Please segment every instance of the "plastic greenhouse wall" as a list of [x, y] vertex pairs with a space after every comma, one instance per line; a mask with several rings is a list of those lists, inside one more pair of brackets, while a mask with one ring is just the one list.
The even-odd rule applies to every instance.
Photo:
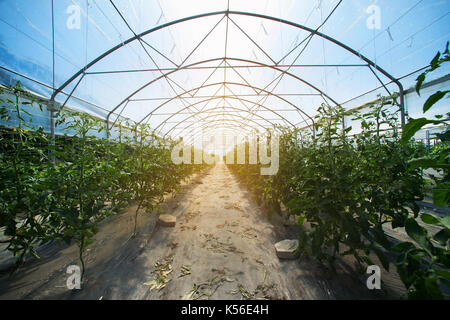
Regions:
[[[450, 86], [450, 74], [437, 79], [435, 79], [429, 82], [424, 83], [420, 92], [420, 97], [415, 90], [413, 86], [405, 91], [404, 98], [406, 115], [410, 118], [416, 118], [425, 117], [430, 119], [439, 114], [444, 114], [450, 111], [450, 107], [449, 98], [443, 99], [439, 101], [425, 114], [423, 114], [423, 105], [429, 96], [439, 90], [444, 91]], [[434, 127], [433, 125], [429, 125], [418, 131], [414, 137], [417, 140], [424, 140], [429, 139], [432, 134], [443, 131], [441, 127]], [[345, 127], [352, 127], [350, 134], [356, 134], [360, 132], [360, 122], [351, 119], [351, 117], [345, 118]], [[389, 108], [391, 112], [395, 111], [398, 107]], [[360, 109], [364, 114], [364, 111], [369, 109], [364, 107]]]
[[[50, 122], [51, 113], [47, 107], [48, 100], [39, 95], [30, 93], [34, 100], [33, 104], [22, 104], [25, 102], [30, 102], [32, 98], [22, 95], [19, 96], [20, 109], [24, 111], [21, 115], [24, 121], [34, 128], [42, 127], [46, 133], [51, 133], [51, 120]], [[118, 141], [120, 137], [120, 133], [122, 133], [122, 137], [127, 137], [131, 139], [135, 133], [130, 129], [126, 127], [119, 128], [119, 124], [115, 124], [110, 130], [110, 134], [109, 139]], [[15, 109], [12, 109], [11, 104], [4, 105], [11, 108], [9, 111], [10, 118], [8, 122], [0, 118], [0, 126], [12, 128], [18, 126], [19, 122], [17, 118]], [[76, 133], [63, 124], [60, 124], [55, 126], [55, 135], [65, 135], [72, 136]], [[1, 88], [4, 92], [0, 94], [0, 99], [15, 101], [15, 94], [8, 92], [9, 88]], [[106, 129], [99, 132], [91, 130], [90, 135], [95, 136], [98, 138], [108, 138]], [[104, 127], [106, 128], [106, 121], [100, 117], [92, 115], [104, 123]], [[65, 107], [66, 110], [78, 111], [77, 108]]]

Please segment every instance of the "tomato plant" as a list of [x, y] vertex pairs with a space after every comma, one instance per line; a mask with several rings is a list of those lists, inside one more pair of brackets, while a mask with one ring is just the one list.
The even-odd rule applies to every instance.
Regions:
[[[424, 169], [432, 168], [439, 172], [441, 176], [431, 176], [435, 184], [433, 191], [433, 203], [439, 206], [444, 206], [449, 204], [450, 200], [450, 175], [448, 170], [450, 165], [450, 133], [449, 126], [450, 112], [445, 115], [436, 115], [434, 119], [428, 119], [424, 117], [416, 119], [410, 119], [404, 129], [402, 135], [402, 142], [406, 144], [422, 127], [428, 124], [433, 124], [442, 125], [444, 128], [443, 132], [436, 134], [436, 138], [439, 140], [439, 144], [432, 154], [410, 160], [410, 167], [420, 167]], [[450, 62], [449, 42], [447, 42], [445, 50], [437, 53], [431, 61], [429, 66], [416, 80], [416, 92], [420, 95], [420, 90], [427, 74], [439, 68], [444, 63]], [[438, 91], [431, 95], [426, 101], [423, 106], [423, 112], [425, 113], [431, 108], [440, 100], [447, 96], [450, 91], [446, 90], [444, 91]]]
[[16, 270], [29, 253], [38, 258], [35, 246], [50, 241], [64, 242], [77, 244], [83, 277], [85, 272], [84, 252], [99, 229], [99, 222], [130, 204], [137, 203], [133, 236], [136, 234], [137, 214], [142, 207], [150, 213], [163, 198], [164, 194], [173, 191], [181, 180], [198, 170], [202, 169], [205, 165], [176, 165], [170, 160], [172, 141], [161, 139], [152, 134], [148, 125], [135, 128], [135, 137], [122, 136], [122, 125], [117, 141], [97, 138], [104, 128], [104, 122], [87, 114], [66, 110], [61, 112], [56, 123], [66, 135], [56, 137], [56, 143], [49, 143], [49, 138], [42, 128], [37, 129], [23, 119], [22, 113], [28, 112], [21, 106], [36, 103], [18, 85], [10, 90], [15, 99], [1, 101], [0, 115], [3, 121], [18, 120], [17, 126], [11, 125], [12, 129], [1, 128], [0, 135], [1, 144], [0, 155], [2, 161], [0, 165], [1, 186], [0, 193], [0, 226], [5, 230], [7, 249], [18, 255]]
[[5, 228], [4, 234], [9, 237], [7, 249], [18, 256], [16, 267], [21, 266], [27, 252], [37, 257], [35, 245], [46, 241], [52, 236], [44, 231], [54, 222], [49, 215], [49, 206], [46, 173], [49, 169], [49, 164], [47, 154], [47, 137], [42, 128], [34, 129], [31, 125], [32, 120], [26, 121], [24, 115], [29, 113], [21, 109], [20, 104], [33, 106], [35, 100], [21, 101], [21, 98], [25, 93], [18, 82], [15, 87], [10, 90], [13, 100], [8, 99], [1, 101], [2, 105], [0, 111], [1, 118], [6, 121], [17, 119], [17, 126], [12, 129], [3, 128], [1, 132], [0, 169], [1, 180], [0, 193], [0, 207], [1, 213], [0, 226]]
[[[426, 228], [418, 224], [416, 220], [410, 217], [405, 222], [405, 228], [408, 235], [414, 242], [403, 242], [397, 245], [392, 249], [400, 254], [396, 262], [400, 276], [408, 291], [405, 297], [411, 299], [441, 299], [445, 297], [441, 289], [441, 284], [450, 288], [450, 255], [449, 251], [450, 227], [450, 221], [449, 216], [440, 218], [429, 214], [422, 214], [421, 219], [424, 223], [438, 226], [442, 229], [432, 237]], [[435, 135], [439, 140], [437, 147], [432, 153], [419, 156], [415, 155], [409, 162], [410, 169], [420, 168], [424, 169], [431, 168], [437, 171], [440, 175], [433, 175], [434, 184], [433, 191], [433, 203], [439, 206], [449, 205], [450, 197], [450, 177], [448, 169], [450, 164], [450, 142], [448, 121], [450, 117], [450, 112], [445, 115], [436, 115], [434, 119], [421, 118], [409, 120], [402, 133], [402, 144], [407, 144], [417, 131], [427, 124], [439, 124], [443, 126], [443, 131]], [[419, 95], [420, 91], [427, 74], [435, 70], [450, 60], [448, 41], [445, 50], [437, 53], [430, 63], [429, 67], [416, 79], [416, 90]], [[449, 91], [438, 91], [427, 98], [423, 106], [424, 114], [439, 101], [447, 95]]]
[[[295, 215], [300, 228], [299, 249], [302, 258], [309, 256], [328, 263], [332, 267], [337, 256], [352, 255], [363, 269], [364, 264], [374, 264], [369, 255], [373, 252], [385, 268], [389, 270], [389, 261], [385, 255], [386, 251], [401, 253], [396, 265], [400, 275], [407, 288], [419, 288], [415, 294], [407, 297], [441, 297], [437, 280], [448, 276], [448, 229], [445, 225], [449, 221], [422, 215], [422, 219], [445, 228], [435, 236], [434, 241], [440, 241], [440, 247], [432, 245], [425, 229], [416, 226], [419, 210], [416, 201], [423, 198], [423, 180], [419, 169], [410, 165], [412, 157], [422, 152], [412, 145], [403, 145], [398, 129], [399, 124], [396, 117], [395, 102], [390, 97], [380, 97], [364, 113], [357, 111], [350, 113], [340, 108], [322, 105], [316, 118], [316, 137], [303, 134], [295, 129], [280, 128], [282, 132], [280, 139], [280, 168], [277, 174], [267, 177], [259, 175], [260, 163], [253, 165], [247, 163], [228, 165], [234, 174], [273, 211], [278, 211], [282, 202], [287, 208], [289, 214]], [[390, 224], [392, 228], [405, 227], [408, 234], [419, 246], [411, 242], [394, 246], [386, 235], [384, 224]], [[352, 128], [343, 128], [342, 119], [351, 116], [361, 122], [361, 132], [352, 136], [347, 135]]]

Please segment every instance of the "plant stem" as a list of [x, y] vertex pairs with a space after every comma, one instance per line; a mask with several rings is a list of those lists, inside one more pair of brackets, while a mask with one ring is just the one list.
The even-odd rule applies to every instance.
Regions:
[[81, 276], [81, 280], [82, 282], [83, 278], [85, 271], [85, 265], [83, 257], [84, 246], [85, 242], [85, 237], [84, 232], [82, 236], [81, 235], [81, 240], [79, 248], [79, 259], [81, 263], [82, 267]]
[[135, 213], [134, 226], [133, 237], [136, 236], [137, 232], [136, 234], [137, 226], [137, 219], [139, 211], [142, 206], [143, 200], [140, 200], [140, 201], [137, 208]]

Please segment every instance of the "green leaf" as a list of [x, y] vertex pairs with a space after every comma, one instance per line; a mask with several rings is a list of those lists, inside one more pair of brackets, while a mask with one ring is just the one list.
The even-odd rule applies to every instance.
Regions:
[[412, 218], [408, 218], [406, 221], [405, 226], [406, 231], [409, 237], [410, 237], [415, 241], [423, 248], [429, 251], [430, 253], [432, 250], [432, 246], [428, 238], [427, 230], [419, 225], [416, 220]]
[[433, 236], [433, 239], [437, 241], [440, 245], [444, 246], [446, 245], [448, 240], [450, 237], [450, 233], [449, 229], [443, 229], [437, 233]]
[[320, 253], [320, 249], [323, 243], [323, 230], [320, 226], [319, 228], [317, 228], [313, 234], [312, 247], [312, 252], [315, 256], [319, 254]]
[[36, 259], [40, 259], [39, 255], [38, 254], [34, 248], [30, 248], [30, 252]]
[[450, 142], [450, 129], [448, 129], [442, 133], [436, 133], [435, 136], [443, 142]]
[[432, 70], [436, 69], [438, 66], [438, 64], [441, 53], [438, 51], [435, 56], [430, 63], [430, 64], [432, 68]]
[[425, 79], [426, 74], [425, 72], [421, 74], [416, 78], [416, 84], [415, 89], [418, 95], [420, 96], [420, 90], [423, 83]]
[[440, 223], [440, 220], [434, 216], [429, 214], [424, 213], [424, 214], [421, 215], [421, 220], [426, 223], [435, 225]]
[[424, 113], [430, 109], [434, 104], [440, 100], [450, 91], [448, 90], [444, 91], [438, 91], [430, 96], [426, 101], [424, 105], [423, 106], [423, 111]]
[[445, 124], [445, 122], [444, 121], [436, 120], [430, 120], [426, 118], [420, 118], [416, 119], [410, 119], [409, 121], [404, 128], [402, 132], [402, 136], [401, 141], [404, 144], [410, 140], [415, 134], [415, 133], [419, 130], [424, 126], [428, 124], [441, 124], [441, 123]]
[[450, 190], [448, 189], [442, 189], [436, 188], [434, 189], [433, 190], [433, 204], [435, 204], [437, 206], [445, 206], [449, 203], [450, 199]]
[[444, 163], [440, 163], [438, 159], [434, 158], [427, 157], [423, 157], [421, 158], [413, 159], [409, 161], [408, 162], [408, 163], [411, 168], [415, 168], [420, 167], [425, 169], [430, 168], [450, 168], [450, 164]]
[[444, 298], [441, 291], [439, 287], [438, 280], [435, 274], [434, 276], [429, 276], [425, 278], [425, 285], [427, 292], [427, 298], [430, 299], [442, 300]]
[[414, 245], [412, 243], [408, 242], [402, 242], [392, 247], [391, 250], [395, 252], [400, 252], [409, 250], [414, 248]]
[[374, 248], [374, 252], [375, 252], [378, 258], [382, 264], [385, 270], [389, 271], [389, 261], [386, 257], [384, 253], [380, 250], [376, 248]]
[[450, 215], [448, 215], [440, 219], [441, 223], [448, 229], [450, 229]]
[[300, 216], [297, 221], [297, 224], [299, 228], [301, 228], [305, 219], [305, 218], [304, 216]]
[[373, 228], [372, 231], [377, 242], [378, 243], [384, 248], [388, 250], [390, 249], [391, 245], [390, 241], [387, 239], [386, 235], [382, 229], [378, 228]]
[[434, 270], [436, 274], [440, 277], [447, 279], [450, 279], [450, 271], [438, 269], [436, 269]]

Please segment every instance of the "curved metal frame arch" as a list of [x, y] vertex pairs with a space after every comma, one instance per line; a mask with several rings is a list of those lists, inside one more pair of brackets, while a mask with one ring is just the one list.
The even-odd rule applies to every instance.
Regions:
[[[199, 135], [202, 132], [195, 132], [195, 130], [208, 130], [205, 132], [209, 132], [215, 129], [227, 128], [227, 129], [235, 131], [237, 133], [242, 133], [261, 132], [256, 128], [247, 124], [246, 125], [250, 128], [244, 128], [231, 125], [225, 122], [221, 123], [222, 124], [217, 125], [217, 122], [221, 122], [224, 120], [220, 119], [216, 119], [218, 120], [215, 120], [210, 123], [206, 123], [201, 126], [196, 128], [191, 131], [187, 137], [187, 139], [191, 139]], [[240, 124], [244, 124], [243, 122], [236, 120], [229, 120], [225, 119], [225, 121], [236, 122]], [[186, 140], [189, 141], [191, 140]]]
[[[339, 103], [329, 96], [324, 92], [307, 81], [289, 72], [283, 70], [276, 67], [272, 66], [256, 61], [237, 58], [227, 58], [223, 57], [219, 58], [209, 59], [193, 63], [166, 73], [153, 79], [139, 88], [129, 95], [124, 99], [109, 112], [107, 116], [107, 123], [109, 123], [109, 119], [113, 112], [117, 110], [121, 106], [125, 103], [127, 104], [133, 96], [149, 86], [154, 83], [173, 73], [186, 69], [188, 69], [193, 66], [210, 62], [214, 61], [225, 60], [237, 61], [250, 63], [273, 69], [278, 71], [283, 74], [285, 74], [303, 83], [319, 93], [323, 97], [327, 98], [336, 105], [339, 106]], [[175, 99], [182, 98], [182, 96], [192, 91], [202, 88], [207, 86], [205, 85], [202, 86], [189, 90], [187, 90], [165, 101], [161, 106]], [[311, 117], [302, 110], [295, 106], [295, 109], [300, 112], [307, 116], [314, 123]], [[259, 87], [248, 86], [254, 89], [261, 90]], [[272, 93], [270, 94], [279, 97], [276, 93]], [[141, 123], [148, 115], [138, 122]], [[158, 109], [154, 109], [151, 113], [157, 110]], [[221, 82], [222, 84], [225, 82]]]
[[225, 126], [223, 125], [215, 126], [215, 124], [205, 123], [202, 127], [198, 127], [192, 130], [191, 129], [190, 135], [187, 136], [187, 142], [191, 142], [192, 141], [189, 139], [193, 139], [197, 137], [201, 132], [193, 132], [196, 130], [202, 129], [207, 130], [206, 132], [208, 133], [213, 130], [216, 129], [220, 129], [222, 128], [231, 130], [237, 132], [235, 133], [240, 133], [244, 132], [248, 135], [250, 133], [262, 133], [256, 128], [251, 127], [251, 129], [249, 128], [244, 128], [233, 126]]
[[[190, 144], [194, 144], [199, 137], [201, 133], [199, 132], [197, 132], [197, 133], [188, 137], [185, 141], [185, 143]], [[214, 128], [210, 127], [205, 129], [205, 135], [207, 136], [212, 132]], [[226, 129], [231, 131], [232, 133], [233, 131], [231, 128], [222, 126], [219, 126], [218, 129]], [[242, 133], [241, 131], [237, 131], [233, 133], [236, 136], [240, 136], [238, 135]], [[250, 130], [249, 132], [242, 136], [247, 136], [250, 134]]]
[[[223, 96], [218, 96], [205, 99], [189, 105], [177, 111], [172, 114], [158, 125], [154, 130], [156, 130], [165, 123], [173, 117], [181, 113], [181, 112], [194, 105], [210, 101], [223, 98]], [[232, 99], [236, 100], [243, 101], [257, 105], [263, 108], [269, 112], [271, 112], [278, 116], [282, 120], [290, 125], [294, 127], [295, 125], [287, 119], [275, 111], [263, 105], [254, 102], [250, 100], [238, 98], [233, 96], [226, 96], [225, 99]], [[254, 115], [258, 115], [254, 112], [250, 112], [249, 110], [241, 109], [233, 107], [225, 107], [226, 108], [230, 108], [242, 111]], [[198, 114], [206, 111], [218, 109], [223, 109], [224, 107], [218, 107], [209, 108], [205, 110], [201, 110], [200, 112], [193, 113]], [[150, 120], [148, 119], [146, 123]]]
[[[220, 130], [221, 129], [225, 129], [229, 130], [235, 134], [237, 135], [241, 134], [249, 136], [248, 135], [254, 132], [261, 132], [256, 129], [252, 128], [251, 128], [244, 130], [239, 130], [239, 127], [233, 126], [235, 127], [229, 126], [229, 124], [209, 124], [209, 125], [205, 127], [203, 133], [205, 134], [209, 134], [216, 129]], [[198, 131], [186, 137], [185, 136], [187, 144], [188, 143], [192, 143], [196, 141], [195, 140], [202, 132], [203, 131]]]
[[[283, 101], [288, 104], [311, 120], [312, 124], [313, 132], [314, 130], [314, 124], [315, 122], [313, 118], [311, 117], [306, 113], [291, 102], [278, 95], [271, 92], [258, 87], [250, 86], [246, 84], [241, 83], [229, 82], [218, 82], [210, 84], [209, 84], [199, 87], [188, 90], [176, 96], [169, 99], [154, 109], [149, 113], [141, 120], [136, 124], [138, 124], [142, 123], [147, 117], [151, 116], [152, 113], [158, 110], [166, 104], [178, 98], [179, 96], [201, 88], [204, 88], [217, 85], [228, 84], [247, 87], [256, 89], [260, 90], [268, 95], [274, 96], [275, 97]], [[223, 96], [217, 96], [220, 98]]]
[[[267, 129], [263, 125], [251, 119], [248, 119], [238, 114], [224, 113], [223, 114], [223, 115], [232, 116], [234, 116], [246, 121], [250, 121], [250, 122], [254, 123], [262, 128]], [[163, 139], [179, 125], [189, 119], [193, 117], [195, 115], [192, 115], [184, 119], [179, 122], [174, 126], [167, 131], [163, 136]], [[219, 114], [211, 114], [201, 118], [199, 122], [201, 121], [207, 120], [213, 116], [221, 115]], [[228, 120], [235, 121], [232, 119], [213, 119], [215, 120], [210, 120], [210, 122], [219, 121], [224, 121]], [[186, 129], [198, 122], [192, 122], [192, 123], [185, 127], [184, 129]], [[241, 123], [245, 126], [249, 125], [247, 124], [249, 123]]]
[[[212, 110], [214, 112], [208, 112], [208, 115], [218, 115], [225, 114], [222, 112], [226, 112], [230, 110], [233, 110], [245, 113], [251, 114], [257, 117], [262, 120], [267, 122], [271, 125], [274, 126], [275, 124], [271, 122], [271, 120], [266, 119], [258, 114], [249, 112], [249, 110], [242, 109], [234, 107], [228, 106], [215, 106], [217, 107], [210, 108], [206, 110], [202, 110], [198, 112], [192, 114], [181, 121], [179, 122], [181, 123], [188, 119], [201, 114], [206, 111], [208, 111]], [[154, 133], [160, 127], [163, 123], [159, 124], [154, 130]], [[251, 120], [243, 117], [244, 119]], [[173, 127], [176, 128], [177, 124]], [[173, 129], [169, 130], [172, 131]], [[228, 114], [230, 114], [229, 111]], [[281, 120], [283, 119], [278, 119]]]
[[[205, 13], [183, 18], [169, 22], [147, 30], [130, 38], [108, 50], [87, 64], [65, 82], [58, 88], [54, 90], [50, 100], [54, 101], [57, 94], [58, 94], [69, 84], [80, 76], [85, 74], [86, 70], [110, 54], [122, 47], [142, 37], [161, 29], [180, 23], [191, 20], [222, 14], [226, 16], [230, 15], [238, 15], [254, 17], [262, 19], [270, 20], [292, 26], [306, 31], [311, 34], [316, 35], [343, 48], [352, 54], [358, 57], [383, 74], [398, 86], [400, 95], [400, 104], [402, 123], [404, 126], [404, 104], [403, 87], [399, 80], [391, 75], [372, 61], [352, 48], [337, 40], [316, 30], [307, 27], [300, 24], [279, 18], [274, 17], [261, 14], [246, 12], [224, 10], [226, 11], [220, 11]], [[75, 87], [73, 91], [77, 88]]]
[[[186, 132], [186, 134], [190, 134], [191, 132], [196, 130], [196, 129], [200, 128], [206, 124], [203, 124], [198, 127], [196, 127]], [[182, 129], [178, 134], [184, 133], [183, 132], [187, 129], [191, 127], [190, 125], [183, 128]], [[168, 131], [167, 133], [171, 132], [176, 129], [177, 129], [178, 124], [177, 124]], [[221, 120], [224, 122], [229, 121], [233, 121], [236, 119], [218, 119], [216, 120]], [[214, 116], [221, 115], [221, 113], [212, 113], [208, 116]], [[273, 126], [275, 125], [262, 117], [260, 117], [261, 119], [266, 121], [272, 125]], [[247, 120], [247, 119], [243, 117], [239, 117], [239, 118]], [[231, 114], [227, 113], [227, 115], [233, 115], [234, 117], [234, 114]], [[184, 122], [179, 122], [182, 123]], [[238, 128], [240, 128], [239, 126]], [[255, 127], [254, 129], [256, 129]]]
[[[185, 136], [187, 139], [186, 141], [190, 141], [189, 139], [192, 139], [197, 137], [201, 132], [206, 133], [208, 133], [215, 129], [226, 129], [232, 131], [236, 133], [243, 133], [247, 134], [253, 132], [257, 129], [252, 128], [254, 127], [249, 128], [245, 128], [237, 127], [227, 123], [220, 124], [218, 125], [214, 123], [212, 124], [208, 123], [201, 126], [203, 127], [198, 127], [194, 129], [189, 132], [189, 135]], [[197, 130], [205, 130], [207, 131], [196, 132], [194, 131]]]
[[[107, 119], [109, 119], [110, 115], [115, 111], [122, 105], [131, 99], [135, 95], [144, 89], [156, 82], [173, 73], [184, 70], [196, 65], [222, 60], [226, 60], [243, 62], [255, 64], [265, 67], [273, 69], [289, 76], [303, 83], [327, 98], [331, 101], [336, 105], [339, 106], [339, 103], [337, 102], [327, 94], [309, 82], [305, 80], [300, 77], [276, 67], [265, 64], [257, 61], [238, 58], [224, 57], [219, 58], [209, 59], [193, 63], [177, 69], [168, 72], [164, 74], [153, 79], [136, 90], [124, 99], [116, 106], [109, 112]], [[176, 99], [189, 92], [194, 90], [187, 90], [181, 94], [171, 98], [170, 100]], [[261, 90], [260, 88], [254, 87], [253, 88]], [[198, 87], [194, 89], [198, 89], [202, 87]], [[305, 115], [307, 114], [303, 112]]]

